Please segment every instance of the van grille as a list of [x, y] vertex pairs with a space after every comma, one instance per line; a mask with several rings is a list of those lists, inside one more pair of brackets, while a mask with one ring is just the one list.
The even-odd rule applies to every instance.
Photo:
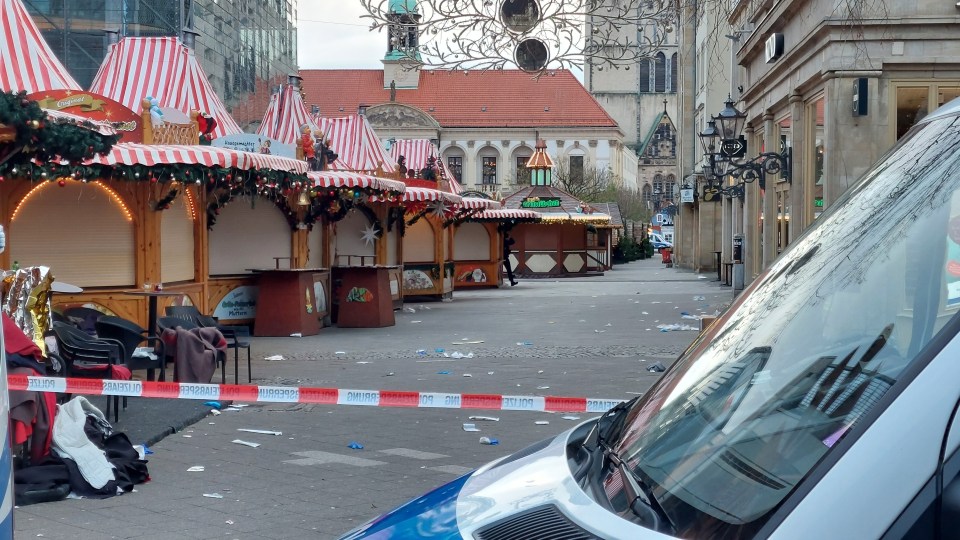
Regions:
[[544, 540], [601, 540], [600, 538], [589, 533], [573, 523], [553, 505], [545, 505], [509, 517], [494, 523], [474, 533], [474, 539], [479, 540], [527, 540], [531, 539]]

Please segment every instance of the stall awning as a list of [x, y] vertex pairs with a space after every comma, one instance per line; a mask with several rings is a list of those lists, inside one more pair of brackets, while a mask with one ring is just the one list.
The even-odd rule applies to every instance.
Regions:
[[311, 171], [306, 175], [312, 180], [315, 187], [334, 188], [339, 188], [344, 187], [351, 188], [355, 187], [366, 188], [387, 192], [393, 192], [402, 193], [407, 189], [403, 182], [381, 178], [360, 173], [356, 173], [333, 171], [325, 171], [319, 172]]
[[404, 202], [425, 202], [442, 201], [446, 203], [455, 205], [461, 202], [462, 198], [455, 194], [434, 189], [419, 187], [407, 186], [404, 195]]
[[0, 45], [0, 90], [31, 93], [50, 90], [67, 89], [82, 91], [82, 87], [75, 81], [54, 54], [42, 36], [30, 15], [20, 0], [0, 0], [0, 34], [2, 38]]
[[462, 187], [441, 157], [438, 147], [429, 139], [402, 139], [394, 141], [390, 149], [391, 156], [397, 161], [401, 155], [405, 160], [405, 166], [409, 169], [419, 170], [427, 166], [429, 157], [435, 157], [438, 165], [442, 168], [444, 177], [448, 180], [452, 192], [458, 194], [462, 193]]
[[115, 100], [137, 113], [141, 112], [143, 99], [149, 96], [157, 99], [161, 107], [171, 107], [187, 113], [194, 110], [208, 114], [216, 120], [217, 126], [211, 134], [215, 137], [243, 133], [214, 90], [193, 52], [174, 37], [127, 37], [111, 46], [91, 86], [91, 91]]
[[474, 217], [474, 219], [481, 220], [508, 220], [513, 219], [536, 220], [540, 218], [540, 214], [534, 211], [515, 209], [490, 209], [482, 212]]
[[584, 213], [550, 212], [540, 213], [541, 221], [547, 223], [553, 222], [558, 223], [566, 222], [569, 223], [579, 223], [606, 224], [610, 222], [611, 218], [609, 215], [595, 212], [588, 214]]
[[135, 143], [122, 143], [114, 146], [108, 154], [95, 157], [87, 162], [91, 164], [112, 165], [135, 165], [150, 166], [174, 164], [199, 165], [209, 167], [232, 168], [243, 170], [256, 169], [268, 169], [288, 171], [300, 174], [306, 173], [307, 164], [301, 161], [283, 157], [251, 153], [208, 146], [170, 145], [147, 145]]
[[501, 208], [501, 203], [498, 201], [476, 197], [463, 197], [460, 206], [465, 209], [497, 209]]
[[285, 85], [280, 92], [273, 94], [268, 108], [265, 113], [257, 132], [258, 134], [278, 141], [284, 144], [298, 144], [301, 134], [302, 125], [308, 125], [313, 132], [313, 136], [319, 136], [319, 129], [309, 114], [303, 101], [298, 89], [291, 85]]
[[381, 169], [385, 172], [393, 172], [397, 170], [396, 162], [386, 151], [375, 132], [365, 117], [360, 115], [352, 115], [347, 117], [335, 118], [320, 118], [316, 120], [324, 139], [330, 141], [330, 146], [338, 155], [338, 159], [331, 165], [331, 169], [345, 171], [363, 171], [368, 172]]

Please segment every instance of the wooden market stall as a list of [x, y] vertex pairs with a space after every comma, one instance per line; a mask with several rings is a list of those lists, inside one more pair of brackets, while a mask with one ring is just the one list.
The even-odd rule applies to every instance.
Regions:
[[552, 185], [553, 161], [546, 152], [546, 143], [540, 139], [537, 144], [535, 152], [527, 162], [527, 166], [531, 171], [531, 186], [521, 189], [503, 200], [504, 209], [536, 211], [540, 216], [539, 223], [525, 223], [517, 225], [510, 234], [516, 242], [511, 255], [511, 261], [516, 275], [533, 277], [554, 276], [558, 277], [583, 275], [602, 271], [602, 253], [608, 253], [610, 232], [609, 226], [610, 216], [596, 211], [586, 203], [578, 200], [567, 192]]
[[[310, 240], [311, 261], [331, 270], [330, 306], [333, 322], [345, 326], [384, 326], [393, 324], [393, 308], [402, 305], [402, 291], [400, 287], [400, 244], [395, 222], [405, 184], [387, 177], [395, 172], [396, 166], [379, 144], [366, 119], [360, 115], [335, 119], [314, 119], [309, 116], [299, 91], [299, 78], [291, 75], [290, 82], [274, 95], [257, 134], [295, 148], [297, 157], [311, 162], [311, 187], [307, 201], [307, 224], [317, 231], [316, 238]], [[341, 305], [354, 312], [369, 311], [370, 307], [387, 305], [390, 312], [340, 319]], [[372, 281], [366, 277], [372, 270], [375, 275]]]
[[504, 284], [501, 269], [503, 262], [503, 233], [508, 232], [520, 223], [536, 223], [540, 221], [540, 215], [535, 211], [514, 209], [487, 209], [474, 214], [470, 214], [455, 227], [454, 240], [455, 277], [454, 284], [455, 288], [497, 287]]

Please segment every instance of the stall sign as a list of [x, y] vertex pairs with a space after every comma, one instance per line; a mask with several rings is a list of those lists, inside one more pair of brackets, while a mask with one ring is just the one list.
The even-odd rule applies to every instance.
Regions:
[[521, 201], [521, 208], [559, 208], [561, 205], [561, 201], [559, 197], [536, 197], [532, 198], [526, 198]]
[[92, 93], [66, 89], [41, 91], [30, 94], [26, 98], [37, 102], [41, 108], [66, 112], [95, 121], [108, 122], [117, 132], [120, 136], [120, 142], [127, 143], [143, 143], [142, 117], [122, 104], [107, 97]]
[[296, 151], [294, 145], [284, 144], [275, 139], [255, 134], [242, 133], [223, 136], [213, 140], [211, 146], [222, 148], [253, 153], [267, 153], [278, 156], [296, 159]]
[[215, 308], [213, 316], [219, 319], [229, 320], [252, 319], [256, 318], [256, 308], [259, 290], [257, 286], [239, 286], [227, 293]]
[[680, 190], [681, 198], [681, 203], [695, 203], [695, 190], [691, 188], [684, 188]]

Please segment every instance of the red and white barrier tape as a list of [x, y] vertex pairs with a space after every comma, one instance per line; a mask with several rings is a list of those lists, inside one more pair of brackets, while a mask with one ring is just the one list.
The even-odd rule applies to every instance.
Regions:
[[76, 394], [203, 400], [221, 400], [284, 403], [305, 403], [386, 407], [511, 410], [524, 411], [603, 413], [624, 400], [576, 397], [441, 393], [404, 391], [244, 385], [231, 385], [123, 380], [112, 380], [8, 375], [8, 390], [52, 392]]

